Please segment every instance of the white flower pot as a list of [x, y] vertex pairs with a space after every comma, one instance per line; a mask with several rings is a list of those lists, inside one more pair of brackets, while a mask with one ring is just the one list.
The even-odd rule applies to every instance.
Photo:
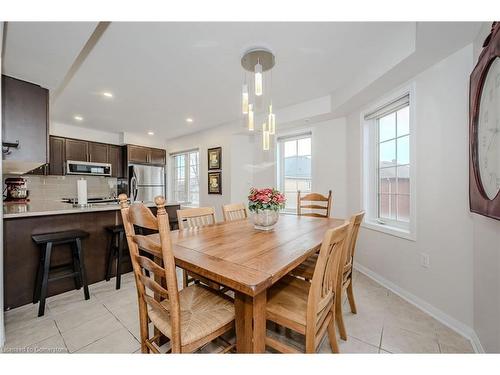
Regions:
[[260, 210], [256, 212], [253, 212], [253, 216], [252, 216], [254, 224], [254, 228], [259, 230], [268, 231], [272, 230], [277, 222], [279, 218], [279, 211], [271, 210]]

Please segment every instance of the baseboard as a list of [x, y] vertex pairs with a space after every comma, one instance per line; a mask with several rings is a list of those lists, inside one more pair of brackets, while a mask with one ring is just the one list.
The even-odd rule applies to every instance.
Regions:
[[394, 293], [408, 302], [414, 305], [434, 318], [448, 327], [470, 340], [474, 350], [477, 353], [484, 353], [484, 350], [476, 333], [472, 328], [459, 321], [411, 293], [403, 289], [366, 267], [356, 262], [352, 266], [357, 270]]

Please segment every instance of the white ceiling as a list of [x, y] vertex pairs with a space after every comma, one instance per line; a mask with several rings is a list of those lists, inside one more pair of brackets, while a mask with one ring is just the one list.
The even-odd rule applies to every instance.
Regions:
[[[383, 74], [415, 51], [416, 23], [276, 23], [112, 23], [108, 28], [65, 88], [51, 105], [51, 120], [75, 125], [74, 114], [82, 115], [86, 120], [78, 125], [103, 130], [144, 134], [149, 130], [166, 139], [175, 137], [240, 119], [240, 93], [243, 75], [239, 60], [246, 49], [257, 46], [269, 47], [276, 55], [276, 64], [272, 74], [274, 107], [280, 108], [336, 92], [347, 92], [364, 81], [370, 81]], [[58, 87], [69, 68], [95, 27], [94, 23], [9, 23], [6, 40], [4, 73], [41, 84], [51, 89]], [[478, 30], [467, 25], [459, 37], [462, 45], [473, 38]], [[104, 90], [114, 93], [114, 99], [104, 99], [101, 94]], [[187, 116], [195, 120], [191, 125], [184, 122]], [[465, 26], [456, 23], [461, 31]]]

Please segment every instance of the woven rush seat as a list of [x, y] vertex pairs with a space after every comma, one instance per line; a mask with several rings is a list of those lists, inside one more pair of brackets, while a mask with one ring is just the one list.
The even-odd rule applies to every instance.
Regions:
[[[227, 299], [215, 293], [203, 286], [197, 285], [192, 285], [179, 291], [180, 311], [180, 317], [182, 345], [188, 345], [199, 340], [213, 332], [218, 330], [233, 321], [235, 313], [233, 304]], [[152, 308], [149, 313], [149, 316], [155, 326], [166, 336], [171, 338], [171, 328], [169, 316], [162, 311]], [[161, 303], [167, 311], [169, 308], [169, 302], [166, 300]]]

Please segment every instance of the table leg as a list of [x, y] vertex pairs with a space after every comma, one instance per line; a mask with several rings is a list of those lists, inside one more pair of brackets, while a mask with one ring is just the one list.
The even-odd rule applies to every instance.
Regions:
[[266, 291], [264, 291], [253, 297], [237, 292], [235, 293], [236, 337], [237, 353], [265, 353], [266, 319]]

